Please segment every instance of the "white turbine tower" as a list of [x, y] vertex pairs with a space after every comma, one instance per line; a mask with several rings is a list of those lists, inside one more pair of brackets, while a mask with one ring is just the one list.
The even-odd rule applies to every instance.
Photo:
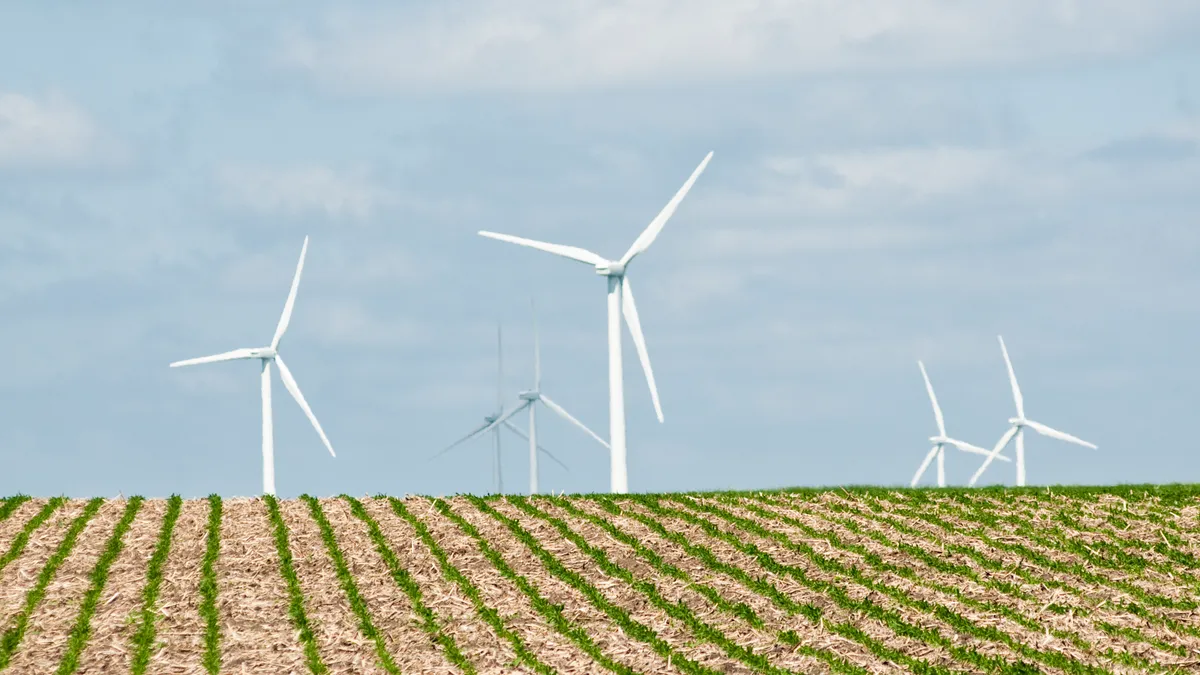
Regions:
[[970, 480], [969, 485], [973, 486], [992, 461], [1015, 436], [1016, 440], [1016, 486], [1025, 486], [1025, 469], [1023, 431], [1027, 427], [1042, 435], [1094, 449], [1098, 449], [1096, 445], [1071, 435], [1025, 417], [1023, 398], [1008, 354], [1002, 336], [998, 336], [1008, 373], [1016, 408], [1017, 416], [1009, 419], [1011, 426], [999, 440], [984, 462]]
[[[548, 450], [536, 443], [536, 433], [532, 426], [530, 435], [525, 433], [510, 421], [513, 416], [530, 405], [529, 401], [510, 411], [504, 411], [502, 351], [501, 330], [498, 325], [497, 332], [498, 360], [497, 407], [495, 412], [484, 417], [484, 421], [469, 433], [434, 455], [430, 459], [435, 459], [456, 447], [482, 434], [491, 432], [493, 436], [494, 462], [494, 477], [498, 494], [503, 493], [500, 445], [500, 432], [502, 426], [530, 443], [532, 466], [536, 467], [536, 452], [540, 450], [565, 469], [569, 471], [568, 467]], [[531, 470], [531, 494], [536, 492], [536, 477]]]
[[478, 232], [483, 236], [548, 252], [593, 266], [597, 274], [607, 277], [608, 293], [607, 300], [610, 401], [610, 490], [615, 493], [628, 493], [625, 416], [622, 363], [621, 333], [622, 313], [627, 323], [647, 380], [658, 420], [664, 420], [648, 354], [626, 268], [635, 257], [648, 250], [712, 157], [710, 151], [675, 195], [639, 236], [619, 261], [608, 260], [595, 253], [578, 247], [547, 243], [509, 235], [483, 231]]
[[171, 368], [232, 360], [257, 359], [261, 361], [262, 433], [263, 479], [263, 494], [275, 495], [275, 489], [270, 367], [272, 362], [277, 363], [281, 381], [308, 418], [332, 456], [336, 457], [329, 440], [300, 390], [293, 376], [277, 350], [290, 322], [309, 240], [306, 235], [300, 257], [283, 312], [269, 347], [243, 348], [219, 354], [170, 363]]
[[[950, 445], [963, 451], [986, 456], [990, 454], [987, 450], [947, 436], [943, 415], [939, 405], [932, 386], [922, 362], [918, 362], [933, 409], [938, 429], [938, 435], [929, 438], [935, 444], [926, 456], [913, 477], [910, 486], [915, 487], [926, 470], [936, 456], [937, 462], [937, 475], [938, 487], [945, 487], [944, 450], [944, 445]], [[1004, 461], [1011, 461], [1003, 455], [996, 457]]]

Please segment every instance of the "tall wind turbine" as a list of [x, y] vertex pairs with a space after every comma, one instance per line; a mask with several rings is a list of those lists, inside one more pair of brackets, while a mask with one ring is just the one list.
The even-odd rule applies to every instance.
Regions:
[[526, 434], [510, 421], [511, 417], [528, 406], [528, 402], [506, 413], [504, 403], [503, 380], [502, 337], [501, 328], [497, 325], [498, 367], [497, 390], [497, 406], [494, 413], [485, 416], [482, 423], [465, 436], [459, 439], [430, 458], [431, 461], [464, 443], [485, 433], [491, 432], [493, 441], [493, 472], [497, 494], [503, 494], [500, 430], [502, 426], [531, 444], [531, 451], [535, 456], [532, 461], [536, 462], [536, 451], [541, 451], [565, 469], [570, 470], [564, 463], [543, 447], [536, 443], [534, 433]]
[[628, 323], [631, 335], [645, 374], [658, 419], [662, 423], [663, 416], [648, 354], [626, 268], [634, 258], [650, 247], [713, 156], [710, 151], [676, 194], [638, 237], [619, 261], [608, 260], [593, 252], [578, 247], [547, 243], [509, 235], [485, 231], [478, 232], [483, 236], [544, 251], [593, 266], [597, 274], [607, 277], [608, 292], [607, 299], [610, 402], [610, 490], [615, 493], [628, 493], [628, 488], [621, 338], [621, 320], [622, 314]]
[[1016, 486], [1025, 486], [1025, 472], [1023, 430], [1027, 427], [1042, 435], [1094, 449], [1098, 449], [1096, 445], [1038, 422], [1025, 418], [1023, 398], [1002, 336], [998, 336], [1008, 373], [1016, 408], [1017, 416], [1009, 419], [1011, 426], [999, 440], [983, 464], [971, 478], [969, 485], [973, 486], [992, 461], [1015, 436], [1016, 440]]
[[[938, 435], [929, 438], [934, 443], [933, 447], [925, 457], [910, 483], [910, 487], [915, 487], [923, 474], [936, 456], [937, 462], [937, 475], [938, 487], [945, 487], [944, 450], [944, 445], [950, 445], [963, 451], [986, 456], [990, 454], [987, 450], [962, 441], [947, 437], [943, 415], [923, 363], [919, 360], [918, 362], [932, 406], [938, 428]], [[1005, 461], [1011, 461], [1006, 457], [1001, 455], [996, 458]]]
[[306, 415], [332, 456], [336, 457], [329, 440], [300, 390], [293, 376], [278, 351], [282, 339], [289, 325], [305, 259], [309, 240], [306, 235], [299, 260], [283, 312], [269, 347], [243, 348], [219, 354], [170, 363], [171, 368], [234, 360], [257, 359], [261, 362], [262, 433], [263, 481], [263, 494], [275, 496], [275, 488], [270, 366], [273, 362], [278, 365], [280, 377], [285, 387]]

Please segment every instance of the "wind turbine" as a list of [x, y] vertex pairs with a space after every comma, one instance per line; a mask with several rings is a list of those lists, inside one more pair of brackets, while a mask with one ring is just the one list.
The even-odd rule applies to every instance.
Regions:
[[1023, 398], [1002, 336], [998, 336], [1008, 373], [1016, 408], [1017, 416], [1009, 419], [1011, 426], [999, 440], [983, 464], [971, 478], [969, 485], [973, 486], [992, 461], [1015, 436], [1016, 440], [1016, 486], [1025, 486], [1025, 472], [1023, 430], [1027, 427], [1042, 435], [1094, 449], [1098, 449], [1096, 445], [1038, 422], [1025, 418]]
[[[923, 474], [936, 456], [937, 462], [937, 473], [938, 487], [945, 487], [944, 450], [944, 445], [950, 445], [963, 451], [986, 456], [990, 454], [987, 450], [959, 440], [947, 437], [943, 415], [922, 362], [918, 362], [933, 409], [938, 428], [938, 435], [929, 438], [934, 444], [910, 482], [910, 487], [915, 487]], [[1002, 455], [996, 457], [1004, 461], [1011, 461], [1006, 457]]]
[[283, 312], [269, 346], [256, 348], [242, 348], [219, 354], [170, 363], [171, 368], [234, 360], [257, 359], [261, 361], [262, 437], [263, 477], [263, 494], [275, 496], [275, 488], [270, 366], [273, 361], [278, 365], [280, 377], [285, 387], [308, 418], [332, 456], [336, 457], [329, 440], [300, 390], [293, 376], [278, 351], [282, 339], [289, 325], [305, 259], [309, 240], [306, 235], [299, 260]]
[[578, 247], [555, 244], [486, 231], [478, 232], [483, 236], [544, 251], [593, 266], [597, 274], [607, 277], [608, 292], [607, 300], [610, 403], [610, 490], [615, 493], [628, 493], [625, 416], [623, 382], [621, 332], [622, 313], [628, 323], [631, 335], [645, 374], [658, 419], [663, 422], [663, 415], [648, 354], [626, 268], [634, 258], [650, 247], [680, 203], [711, 159], [713, 153], [709, 152], [676, 194], [638, 237], [619, 261], [608, 260], [593, 252]]
[[[431, 461], [469, 440], [488, 432], [493, 434], [494, 463], [493, 472], [498, 495], [503, 493], [500, 432], [502, 426], [525, 440], [530, 441], [532, 460], [536, 467], [536, 452], [540, 450], [565, 469], [570, 470], [564, 463], [543, 447], [536, 443], [534, 431], [527, 435], [510, 421], [511, 417], [528, 406], [528, 402], [510, 411], [505, 412], [503, 387], [502, 332], [498, 324], [497, 332], [498, 366], [497, 393], [497, 406], [495, 412], [484, 417], [484, 422], [464, 436], [431, 457]], [[536, 490], [536, 477], [532, 481], [531, 490]]]

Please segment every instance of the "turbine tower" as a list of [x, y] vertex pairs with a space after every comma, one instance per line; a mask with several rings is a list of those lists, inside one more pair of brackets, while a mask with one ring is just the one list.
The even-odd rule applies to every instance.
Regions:
[[544, 251], [593, 266], [598, 275], [607, 277], [607, 300], [610, 402], [610, 488], [612, 493], [628, 493], [628, 488], [621, 338], [622, 313], [629, 326], [631, 335], [645, 374], [658, 419], [662, 423], [663, 416], [648, 354], [626, 268], [634, 258], [648, 249], [711, 159], [710, 151], [675, 195], [639, 236], [619, 261], [608, 260], [595, 253], [581, 248], [537, 241], [505, 234], [483, 231], [478, 233], [486, 237]]
[[[925, 457], [912, 479], [909, 487], [915, 487], [935, 456], [937, 460], [937, 480], [938, 487], [945, 487], [944, 450], [944, 445], [950, 445], [963, 451], [986, 456], [990, 454], [987, 450], [962, 441], [947, 437], [943, 415], [923, 363], [919, 360], [918, 362], [932, 406], [938, 429], [938, 435], [929, 438], [934, 443], [933, 447]], [[1006, 457], [1001, 455], [996, 458], [1005, 461], [1011, 461]]]
[[300, 257], [285, 306], [270, 345], [266, 347], [238, 349], [219, 354], [170, 363], [171, 368], [226, 361], [250, 359], [258, 359], [261, 363], [262, 433], [263, 489], [264, 495], [275, 495], [272, 409], [271, 404], [271, 364], [275, 363], [279, 367], [280, 380], [310, 421], [332, 456], [337, 457], [326, 435], [300, 390], [293, 376], [278, 351], [282, 339], [290, 323], [309, 240], [306, 235]]
[[1011, 426], [999, 440], [983, 464], [971, 478], [969, 485], [974, 486], [978, 479], [990, 464], [1015, 436], [1016, 440], [1016, 486], [1025, 486], [1025, 469], [1023, 432], [1027, 427], [1042, 435], [1094, 449], [1098, 449], [1096, 445], [1071, 435], [1025, 417], [1023, 399], [1002, 335], [998, 337], [1007, 369], [1016, 408], [1017, 416], [1009, 419]]

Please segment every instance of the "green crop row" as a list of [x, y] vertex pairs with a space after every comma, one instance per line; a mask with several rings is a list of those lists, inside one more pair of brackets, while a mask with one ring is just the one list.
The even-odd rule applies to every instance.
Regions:
[[318, 500], [309, 495], [302, 495], [300, 499], [308, 505], [312, 517], [318, 526], [329, 556], [334, 565], [335, 573], [355, 615], [359, 622], [359, 628], [363, 635], [373, 641], [380, 663], [386, 671], [397, 675], [401, 672], [389, 653], [384, 639], [375, 626], [368, 609], [349, 570], [333, 530]]
[[30, 497], [26, 495], [19, 495], [5, 499], [0, 507], [0, 522], [7, 520], [21, 505], [30, 500]]
[[4, 570], [7, 565], [20, 556], [24, 550], [33, 531], [45, 523], [56, 510], [66, 502], [65, 497], [56, 497], [50, 499], [37, 514], [27, 522], [11, 543], [9, 548], [0, 559], [0, 573]]
[[745, 664], [756, 672], [778, 675], [789, 672], [772, 665], [766, 657], [732, 641], [719, 629], [695, 616], [694, 612], [684, 602], [674, 603], [666, 599], [652, 581], [637, 578], [627, 569], [613, 562], [604, 550], [593, 546], [561, 520], [531, 505], [523, 497], [508, 497], [507, 501], [522, 511], [551, 525], [567, 540], [571, 542], [593, 561], [608, 576], [622, 581], [646, 597], [655, 606], [687, 627], [695, 636], [720, 648], [729, 656]]
[[305, 612], [302, 590], [292, 562], [292, 556], [288, 539], [288, 529], [280, 511], [278, 501], [273, 495], [263, 495], [268, 509], [279, 559], [279, 568], [287, 586], [289, 601], [289, 614], [303, 646], [307, 664], [313, 675], [323, 675], [328, 672], [328, 668], [321, 659], [314, 635]]
[[143, 675], [148, 667], [156, 636], [156, 625], [157, 615], [155, 607], [163, 578], [163, 571], [172, 541], [174, 528], [182, 509], [182, 499], [176, 494], [167, 499], [167, 508], [152, 555], [149, 561], [146, 576], [146, 584], [143, 589], [141, 615], [141, 621], [131, 641], [133, 652], [131, 671], [134, 675]]
[[90, 575], [90, 585], [84, 596], [81, 608], [69, 637], [66, 650], [55, 675], [71, 675], [79, 668], [79, 659], [92, 633], [91, 620], [108, 578], [109, 570], [123, 549], [123, 538], [132, 525], [144, 502], [144, 497], [134, 496], [127, 503], [124, 513], [116, 525]]
[[70, 553], [84, 528], [101, 507], [104, 500], [100, 498], [94, 498], [88, 501], [82, 513], [71, 522], [64, 537], [39, 574], [32, 589], [26, 595], [25, 600], [12, 625], [0, 637], [0, 670], [7, 668], [14, 653], [21, 642], [28, 627], [29, 618], [44, 596], [47, 588]]
[[215, 564], [219, 556], [220, 546], [220, 533], [222, 517], [222, 500], [218, 495], [212, 494], [207, 498], [210, 508], [206, 536], [206, 547], [202, 562], [201, 580], [199, 586], [201, 596], [200, 613], [205, 621], [205, 628], [203, 665], [210, 675], [219, 675], [221, 663], [219, 617], [216, 606], [218, 590], [215, 568]]
[[440, 498], [431, 500], [436, 510], [454, 523], [464, 532], [474, 540], [476, 544], [501, 575], [513, 582], [526, 596], [531, 602], [532, 606], [560, 633], [572, 641], [583, 651], [605, 668], [620, 675], [637, 675], [635, 671], [624, 664], [615, 661], [603, 653], [583, 628], [567, 619], [564, 614], [564, 607], [548, 601], [541, 595], [536, 586], [525, 577], [519, 574], [509, 566], [500, 553], [491, 546], [474, 525], [452, 510], [446, 501]]
[[688, 658], [674, 649], [653, 630], [629, 616], [628, 611], [610, 601], [580, 574], [568, 568], [541, 545], [534, 536], [526, 530], [516, 521], [498, 512], [483, 500], [476, 497], [467, 496], [474, 506], [502, 524], [532, 553], [538, 558], [549, 573], [581, 593], [595, 607], [606, 615], [628, 636], [648, 645], [663, 658], [672, 660], [680, 671], [694, 675], [700, 674], [717, 675], [718, 671], [706, 667]]
[[[393, 511], [412, 526], [421, 540], [437, 561], [444, 579], [455, 584], [471, 602], [478, 616], [494, 630], [496, 634], [509, 642], [517, 655], [517, 659], [543, 675], [557, 675], [555, 670], [537, 658], [520, 637], [505, 626], [503, 620], [495, 609], [486, 605], [477, 587], [451, 564], [446, 553], [432, 536], [425, 524], [412, 515], [399, 499], [388, 498]], [[418, 595], [420, 591], [387, 545], [378, 526], [358, 501], [345, 495], [355, 513], [368, 524], [371, 530], [371, 536], [382, 553], [386, 550], [385, 558], [393, 575], [401, 585], [412, 584]], [[422, 603], [420, 613], [429, 611]], [[446, 635], [447, 639], [453, 644], [453, 637]], [[425, 622], [427, 629], [433, 624]], [[401, 577], [407, 581], [401, 582]]]

